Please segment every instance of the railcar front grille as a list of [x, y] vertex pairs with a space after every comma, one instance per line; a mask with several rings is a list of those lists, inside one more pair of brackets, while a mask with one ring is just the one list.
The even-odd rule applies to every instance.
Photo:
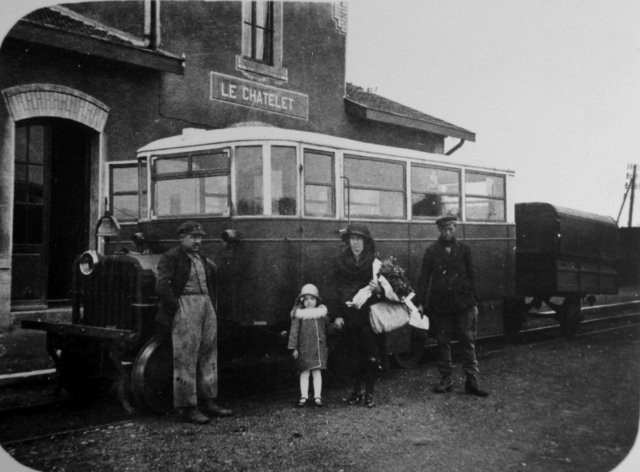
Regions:
[[107, 256], [97, 265], [92, 273], [84, 276], [76, 267], [74, 282], [73, 323], [98, 327], [131, 330], [135, 329], [134, 303], [138, 303], [140, 298], [140, 269], [136, 260], [125, 256]]

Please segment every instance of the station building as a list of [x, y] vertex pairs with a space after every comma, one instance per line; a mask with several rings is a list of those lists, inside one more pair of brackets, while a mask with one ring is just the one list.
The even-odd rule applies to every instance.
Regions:
[[122, 227], [135, 227], [139, 204], [136, 150], [152, 140], [180, 134], [185, 128], [217, 129], [257, 123], [446, 155], [445, 138], [455, 138], [459, 144], [476, 139], [473, 132], [385, 98], [344, 80], [348, 9], [345, 2], [227, 2], [143, 0], [56, 5], [35, 11], [19, 20], [4, 39], [0, 48], [0, 257], [0, 328], [11, 324], [11, 311], [44, 308], [69, 303], [73, 257], [97, 244], [96, 225], [106, 210], [111, 210]]

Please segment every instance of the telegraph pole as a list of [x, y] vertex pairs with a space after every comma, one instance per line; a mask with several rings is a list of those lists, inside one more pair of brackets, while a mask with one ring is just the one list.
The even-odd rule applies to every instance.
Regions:
[[632, 226], [633, 209], [634, 205], [637, 170], [637, 164], [628, 164], [627, 167], [628, 170], [626, 178], [631, 180], [625, 185], [625, 191], [620, 209], [618, 215], [616, 219], [616, 223], [618, 224], [628, 196], [631, 192], [629, 211], [628, 223], [628, 227]]
[[631, 192], [629, 209], [628, 224], [628, 228], [632, 226], [633, 211], [634, 203], [635, 192], [636, 180], [636, 174], [637, 166], [634, 164], [632, 167], [632, 173], [630, 185]]

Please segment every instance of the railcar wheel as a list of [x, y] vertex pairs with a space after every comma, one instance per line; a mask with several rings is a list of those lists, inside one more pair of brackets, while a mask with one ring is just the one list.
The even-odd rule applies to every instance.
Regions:
[[411, 328], [411, 340], [409, 350], [405, 352], [393, 354], [393, 359], [399, 367], [406, 369], [416, 368], [424, 353], [426, 334], [421, 333], [418, 329]]
[[131, 387], [137, 405], [146, 412], [161, 414], [166, 414], [170, 412], [173, 406], [173, 358], [171, 342], [169, 336], [157, 335], [150, 339], [140, 351], [133, 365], [131, 377]]
[[94, 340], [86, 339], [78, 339], [63, 346], [56, 365], [60, 386], [66, 390], [78, 402], [87, 403], [98, 399], [106, 394], [112, 387], [115, 381], [116, 371], [106, 349]]
[[561, 310], [559, 317], [560, 328], [563, 335], [567, 336], [571, 336], [576, 333], [577, 330], [582, 319], [582, 315], [579, 297], [567, 297], [561, 306]]
[[525, 323], [528, 310], [524, 298], [507, 298], [503, 300], [503, 317], [502, 315], [503, 329], [505, 334], [510, 340], [514, 341], [518, 339], [519, 333], [522, 329]]

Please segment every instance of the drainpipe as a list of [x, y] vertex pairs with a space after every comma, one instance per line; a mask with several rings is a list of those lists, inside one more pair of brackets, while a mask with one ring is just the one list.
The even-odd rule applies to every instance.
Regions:
[[457, 144], [451, 149], [444, 154], [448, 156], [452, 154], [460, 148], [462, 147], [465, 142], [465, 139], [461, 139], [459, 143]]
[[158, 48], [160, 43], [160, 4], [159, 0], [145, 0], [145, 22], [144, 33], [148, 48], [154, 50]]

